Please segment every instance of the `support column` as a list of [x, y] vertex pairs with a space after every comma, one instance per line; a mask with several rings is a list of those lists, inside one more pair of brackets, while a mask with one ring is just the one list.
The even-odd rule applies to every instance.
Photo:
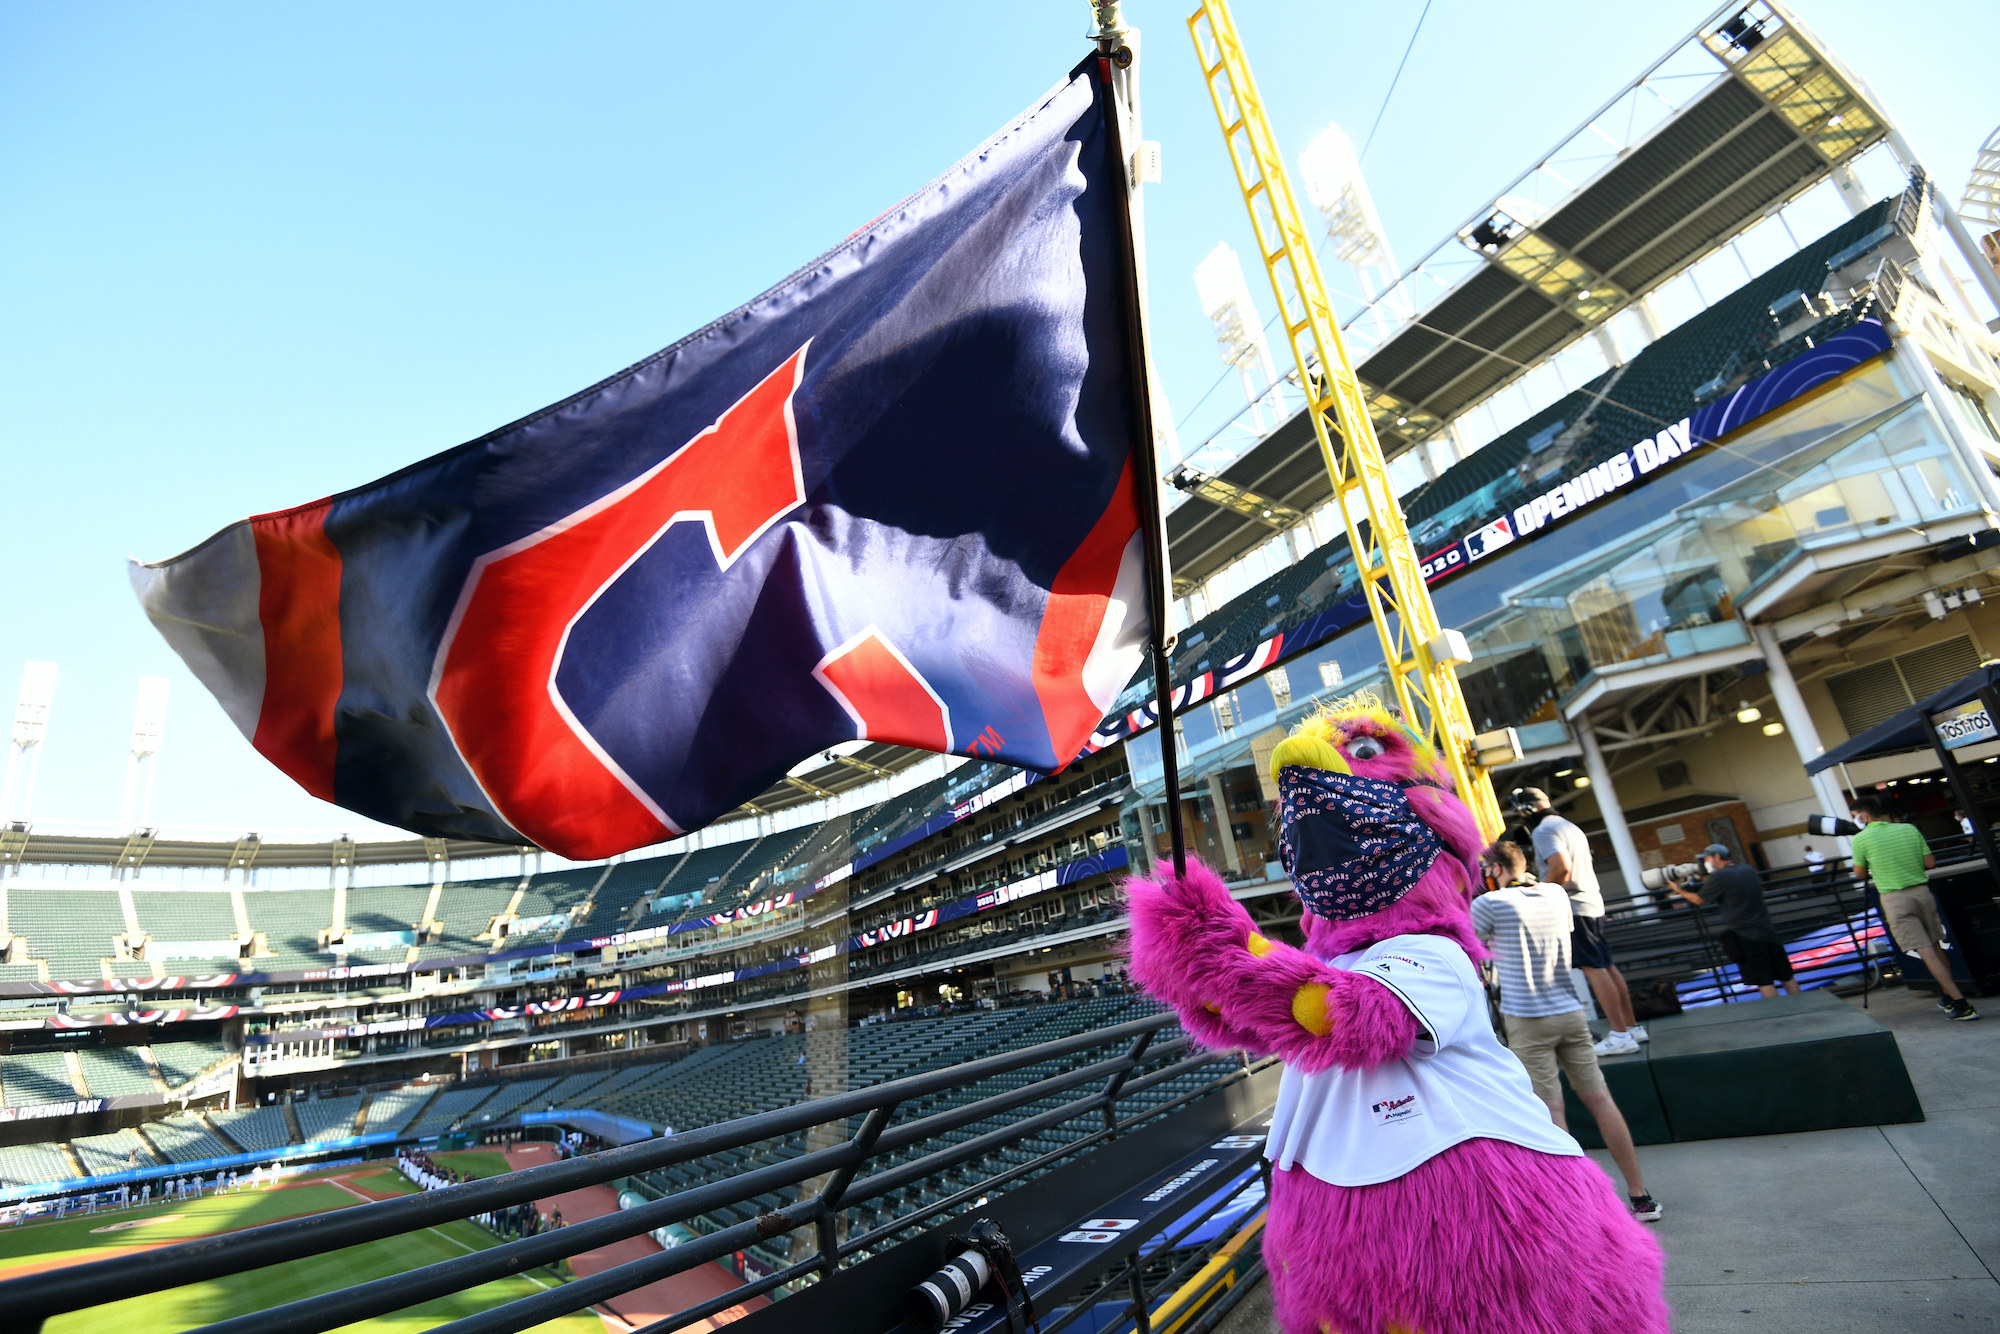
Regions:
[[1631, 902], [1643, 915], [1658, 911], [1648, 898], [1641, 894], [1640, 872], [1643, 866], [1615, 790], [1613, 778], [1587, 715], [1573, 722], [1587, 773]]
[[1648, 293], [1634, 302], [1631, 308], [1636, 312], [1649, 346], [1664, 336], [1665, 330], [1653, 303], [1652, 294]]
[[[1774, 700], [1802, 764], [1808, 764], [1824, 753], [1825, 748], [1801, 693], [1785, 659], [1773, 628], [1767, 625], [1753, 625], [1752, 630], [1764, 661]], [[1815, 794], [1825, 814], [1845, 818], [1848, 813], [1846, 798], [1830, 770], [1809, 775]], [[1838, 857], [1848, 856], [1847, 840], [1837, 839]]]
[[1142, 800], [1137, 809], [1137, 813], [1142, 835], [1142, 849], [1140, 870], [1147, 875], [1151, 873], [1158, 858], [1157, 829], [1151, 813], [1150, 804]]
[[1622, 365], [1626, 360], [1619, 346], [1615, 335], [1608, 323], [1598, 325], [1594, 332], [1595, 339], [1609, 366], [1614, 367]]
[[1241, 874], [1243, 868], [1231, 822], [1231, 816], [1222, 782], [1222, 775], [1220, 770], [1209, 773], [1206, 781], [1218, 832], [1218, 840], [1229, 868]]
[[1866, 210], [1874, 201], [1870, 200], [1851, 163], [1847, 162], [1834, 165], [1829, 173], [1845, 206], [1849, 209], [1850, 216], [1857, 216]]

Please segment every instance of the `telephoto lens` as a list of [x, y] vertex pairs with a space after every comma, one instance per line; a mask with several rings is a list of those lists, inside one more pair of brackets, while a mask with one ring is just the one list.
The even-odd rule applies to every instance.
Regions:
[[1810, 815], [1807, 820], [1808, 830], [1812, 835], [1826, 837], [1852, 837], [1860, 832], [1860, 826], [1848, 820], [1828, 815]]
[[1657, 868], [1643, 869], [1640, 875], [1642, 886], [1650, 891], [1666, 890], [1670, 879], [1684, 886], [1697, 882], [1702, 878], [1702, 867], [1697, 863], [1683, 863]]
[[960, 1248], [960, 1253], [911, 1291], [905, 1297], [905, 1324], [915, 1334], [939, 1334], [947, 1323], [964, 1312], [990, 1283], [996, 1289], [1009, 1334], [1024, 1334], [1035, 1321], [1034, 1309], [1010, 1242], [1001, 1228], [990, 1219], [979, 1219], [962, 1234], [948, 1238], [946, 1246]]
[[984, 1253], [976, 1247], [968, 1247], [908, 1293], [905, 1300], [905, 1323], [914, 1334], [939, 1334], [945, 1323], [962, 1312], [992, 1278], [992, 1267]]

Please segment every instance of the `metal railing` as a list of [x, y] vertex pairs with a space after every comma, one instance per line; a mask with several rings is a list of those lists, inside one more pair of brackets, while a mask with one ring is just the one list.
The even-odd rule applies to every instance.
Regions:
[[[520, 1331], [800, 1229], [813, 1229], [810, 1254], [758, 1279], [646, 1326], [644, 1334], [664, 1334], [759, 1295], [832, 1274], [848, 1259], [1248, 1076], [1237, 1055], [1196, 1051], [1185, 1035], [1154, 1041], [1176, 1018], [1163, 1013], [685, 1133], [415, 1195], [297, 1218], [130, 1255], [24, 1276], [0, 1284], [9, 1329], [35, 1331], [50, 1317], [376, 1241], [839, 1124], [846, 1132], [839, 1142], [627, 1209], [311, 1298], [202, 1326], [197, 1334], [311, 1334], [395, 1312], [777, 1192], [798, 1189], [794, 1202], [663, 1251], [440, 1326], [453, 1334]], [[994, 1173], [870, 1229], [841, 1236], [842, 1212], [1076, 1120], [1092, 1127], [1073, 1141]], [[1030, 1067], [1113, 1046], [1115, 1053], [989, 1096], [894, 1124], [899, 1106]], [[1073, 1090], [1078, 1096], [955, 1144], [942, 1137], [956, 1130]], [[1138, 1096], [1199, 1071], [1211, 1076], [1158, 1104]], [[933, 1145], [914, 1159], [860, 1175], [875, 1161]]]
[[[1881, 963], [1899, 952], [1887, 947], [1871, 950], [1861, 934], [1865, 922], [1880, 926], [1877, 896], [1855, 877], [1844, 859], [1829, 858], [1820, 869], [1798, 864], [1760, 872], [1764, 903], [1780, 940], [1791, 941], [1828, 928], [1842, 928], [1854, 955], [1850, 966], [1845, 955], [1831, 964], [1841, 972], [1853, 972], [1866, 989], [1878, 983]], [[1632, 904], [1614, 909], [1607, 915], [1607, 934], [1617, 955], [1621, 972], [1631, 981], [1716, 979], [1718, 986], [1733, 966], [1720, 947], [1712, 907], [1694, 908], [1663, 892], [1649, 894], [1650, 910]], [[1933, 847], [1939, 863], [1932, 877], [1946, 877], [1980, 859], [1969, 838], [1940, 839]], [[1725, 986], [1723, 1000], [1732, 998]]]

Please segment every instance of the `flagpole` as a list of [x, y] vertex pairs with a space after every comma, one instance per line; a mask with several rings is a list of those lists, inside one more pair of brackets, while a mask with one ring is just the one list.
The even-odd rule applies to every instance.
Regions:
[[[1186, 873], [1186, 850], [1172, 703], [1171, 656], [1175, 638], [1168, 630], [1170, 576], [1160, 495], [1149, 361], [1147, 351], [1132, 196], [1139, 188], [1125, 142], [1120, 85], [1136, 82], [1136, 53], [1127, 37], [1137, 37], [1120, 20], [1118, 0], [1093, 0], [1098, 23], [1094, 37], [1100, 50], [1098, 71], [1109, 97], [1108, 133], [1124, 188], [1114, 192], [1121, 222], [1127, 337], [1132, 362], [1129, 375], [1135, 431], [1135, 491], [1143, 538], [1147, 576], [1149, 647], [1153, 665], [1166, 817], [1175, 876]], [[1217, 820], [1228, 819], [1227, 811], [1216, 812]]]

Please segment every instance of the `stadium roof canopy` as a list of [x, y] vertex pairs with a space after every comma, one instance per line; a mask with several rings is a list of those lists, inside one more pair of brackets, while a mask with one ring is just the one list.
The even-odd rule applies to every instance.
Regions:
[[[236, 870], [250, 868], [420, 865], [432, 861], [463, 861], [515, 854], [530, 849], [471, 840], [414, 838], [383, 840], [326, 839], [291, 841], [265, 840], [253, 831], [233, 840], [161, 837], [156, 830], [140, 829], [118, 836], [57, 831], [38, 832], [30, 823], [17, 822], [0, 829], [0, 873], [21, 863], [135, 869], [142, 866]], [[849, 742], [794, 766], [792, 772], [740, 809], [742, 814], [764, 814], [840, 795], [890, 777], [933, 756], [928, 752], [878, 742]]]
[[[1385, 454], [1393, 458], [1411, 448], [1885, 138], [1889, 121], [1854, 78], [1789, 14], [1760, 0], [1719, 10], [1458, 229], [1361, 315], [1403, 304], [1417, 313], [1372, 348], [1358, 345], [1370, 321], [1350, 319], [1347, 332]], [[1178, 592], [1191, 588], [1332, 498], [1310, 422], [1302, 413], [1290, 418], [1215, 477], [1183, 469], [1171, 479], [1189, 495], [1166, 520]]]

